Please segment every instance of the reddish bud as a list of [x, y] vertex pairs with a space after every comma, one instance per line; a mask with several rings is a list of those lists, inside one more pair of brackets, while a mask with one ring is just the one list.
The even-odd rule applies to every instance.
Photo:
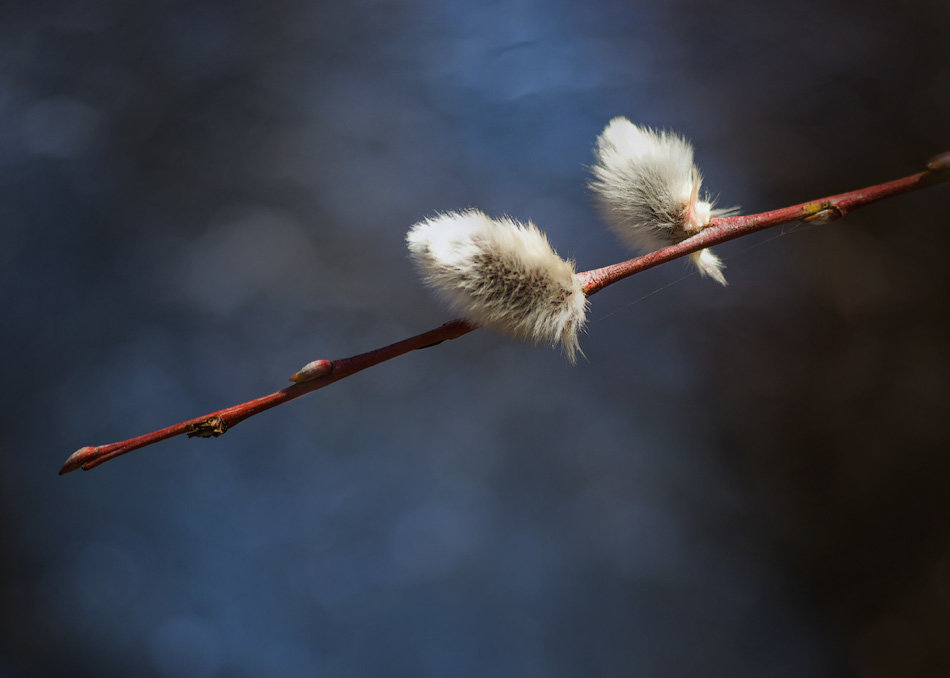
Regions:
[[333, 369], [333, 363], [325, 359], [321, 359], [310, 362], [290, 377], [290, 381], [297, 383], [302, 383], [329, 375]]

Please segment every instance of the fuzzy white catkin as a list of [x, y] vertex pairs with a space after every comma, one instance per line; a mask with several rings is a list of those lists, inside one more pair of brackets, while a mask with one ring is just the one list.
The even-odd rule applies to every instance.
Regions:
[[[675, 244], [697, 233], [707, 225], [713, 213], [712, 202], [699, 199], [701, 176], [693, 161], [693, 150], [688, 141], [672, 133], [656, 131], [636, 126], [624, 117], [617, 117], [610, 122], [598, 138], [595, 150], [596, 162], [592, 168], [593, 178], [590, 184], [602, 213], [613, 231], [631, 248], [651, 251]], [[709, 249], [692, 253], [691, 259], [701, 273], [724, 285], [723, 264]]]
[[416, 224], [408, 231], [407, 240], [412, 259], [430, 286], [467, 320], [475, 324], [487, 326], [532, 343], [542, 342], [559, 343], [572, 364], [579, 349], [578, 334], [585, 324], [587, 301], [582, 285], [576, 276], [573, 263], [558, 256], [543, 233], [531, 223], [523, 224], [508, 218], [492, 219], [478, 210], [442, 214]]

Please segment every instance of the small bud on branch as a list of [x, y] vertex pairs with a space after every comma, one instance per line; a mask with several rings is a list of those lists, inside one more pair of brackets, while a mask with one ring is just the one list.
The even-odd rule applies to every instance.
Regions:
[[333, 363], [328, 360], [322, 359], [310, 362], [289, 378], [290, 381], [296, 383], [302, 383], [329, 375], [333, 369]]

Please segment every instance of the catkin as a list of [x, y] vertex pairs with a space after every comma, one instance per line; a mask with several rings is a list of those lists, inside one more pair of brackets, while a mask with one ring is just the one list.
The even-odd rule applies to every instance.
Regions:
[[[693, 161], [693, 149], [689, 142], [675, 134], [638, 127], [625, 118], [617, 117], [610, 122], [598, 138], [595, 150], [596, 162], [592, 168], [593, 178], [589, 184], [596, 197], [601, 212], [613, 231], [629, 246], [635, 249], [651, 251], [675, 244], [697, 233], [707, 226], [713, 213], [711, 201], [699, 199], [701, 176]], [[691, 254], [691, 259], [701, 273], [725, 285], [722, 262], [708, 249]]]
[[561, 345], [569, 361], [574, 362], [579, 349], [578, 334], [585, 324], [587, 301], [581, 284], [576, 276], [573, 263], [558, 256], [543, 233], [531, 223], [523, 224], [508, 218], [492, 219], [478, 210], [442, 214], [415, 224], [406, 237], [412, 259], [430, 286], [469, 322], [493, 328], [511, 336], [533, 343], [542, 342]]

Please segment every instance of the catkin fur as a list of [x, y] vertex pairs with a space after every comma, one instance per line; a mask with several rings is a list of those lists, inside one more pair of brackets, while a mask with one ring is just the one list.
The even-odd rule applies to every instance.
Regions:
[[573, 262], [560, 258], [550, 245], [545, 235], [532, 223], [522, 224], [508, 218], [492, 219], [477, 209], [440, 215], [415, 224], [408, 233], [407, 241], [412, 259], [431, 287], [470, 322], [494, 328], [514, 337], [533, 343], [541, 342], [560, 343], [566, 356], [573, 363], [579, 350], [578, 334], [585, 325], [587, 302], [581, 282], [576, 278]]
[[[610, 122], [598, 138], [595, 150], [596, 162], [592, 169], [593, 178], [589, 185], [596, 197], [599, 208], [613, 231], [631, 248], [653, 251], [679, 242], [697, 233], [707, 225], [713, 213], [711, 201], [699, 199], [701, 176], [693, 161], [693, 150], [689, 142], [675, 134], [638, 127], [625, 118], [617, 117]], [[691, 254], [691, 259], [701, 273], [725, 285], [722, 262], [708, 249]]]

